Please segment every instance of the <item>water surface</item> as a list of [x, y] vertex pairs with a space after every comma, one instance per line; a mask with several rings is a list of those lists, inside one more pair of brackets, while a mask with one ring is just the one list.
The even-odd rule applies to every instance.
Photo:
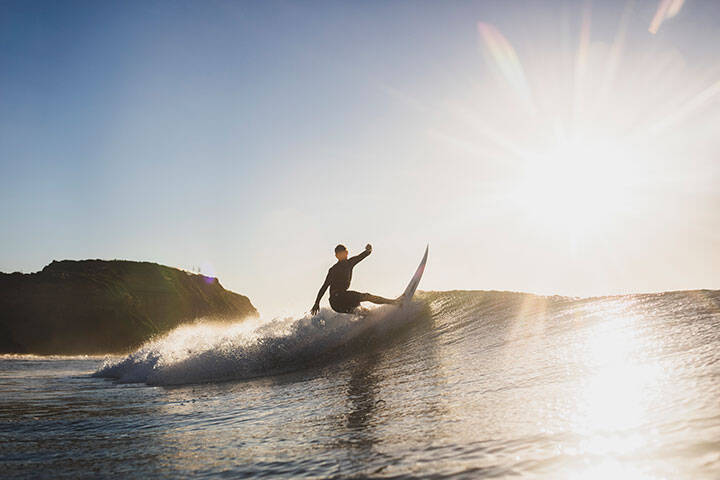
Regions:
[[454, 292], [424, 293], [413, 310], [402, 315], [389, 306], [376, 310], [367, 319], [325, 311], [317, 318], [275, 320], [263, 325], [248, 323], [227, 327], [206, 324], [184, 327], [126, 357], [107, 358], [0, 356], [0, 465], [6, 478], [90, 478], [108, 477], [215, 478], [251, 476], [281, 478], [376, 477], [488, 478], [520, 475], [549, 478], [720, 478], [720, 291], [697, 291], [578, 300], [497, 292]]

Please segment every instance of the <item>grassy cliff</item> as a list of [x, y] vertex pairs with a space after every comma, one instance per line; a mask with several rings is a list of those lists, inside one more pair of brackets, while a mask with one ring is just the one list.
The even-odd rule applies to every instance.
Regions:
[[259, 315], [247, 297], [225, 290], [216, 279], [148, 262], [87, 260], [71, 261], [54, 261], [39, 272], [28, 274], [0, 274], [0, 353], [79, 354], [122, 352], [137, 346], [154, 335], [166, 332], [183, 323], [202, 317], [220, 320], [233, 320]]

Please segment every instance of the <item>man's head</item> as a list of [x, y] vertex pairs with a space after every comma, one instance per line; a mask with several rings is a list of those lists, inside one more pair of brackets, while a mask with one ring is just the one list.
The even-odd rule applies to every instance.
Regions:
[[340, 244], [335, 247], [335, 255], [338, 260], [343, 260], [347, 259], [348, 255], [348, 251], [346, 247], [344, 245]]

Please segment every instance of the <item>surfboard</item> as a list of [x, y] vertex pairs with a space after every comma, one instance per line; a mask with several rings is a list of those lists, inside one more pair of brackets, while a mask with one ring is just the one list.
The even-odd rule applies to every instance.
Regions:
[[410, 281], [401, 297], [401, 305], [408, 303], [412, 298], [418, 286], [424, 272], [428, 256], [429, 244], [425, 251], [421, 261], [415, 273]]

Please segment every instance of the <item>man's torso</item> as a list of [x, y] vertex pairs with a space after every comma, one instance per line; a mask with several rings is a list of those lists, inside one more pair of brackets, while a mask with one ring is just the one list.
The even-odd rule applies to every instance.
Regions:
[[330, 295], [345, 291], [349, 288], [351, 282], [353, 265], [347, 260], [343, 260], [338, 262], [329, 269], [330, 289]]

